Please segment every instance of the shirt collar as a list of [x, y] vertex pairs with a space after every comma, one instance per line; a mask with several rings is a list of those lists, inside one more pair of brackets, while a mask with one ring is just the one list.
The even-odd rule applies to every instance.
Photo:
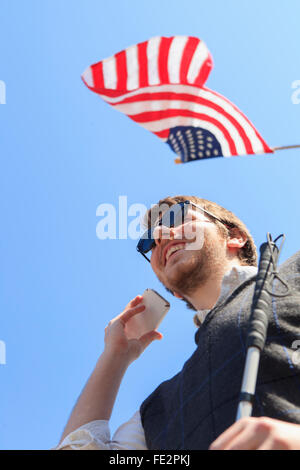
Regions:
[[[241, 284], [251, 277], [257, 274], [258, 267], [253, 266], [235, 266], [226, 272], [223, 278], [222, 282], [220, 295], [214, 307], [218, 306], [222, 302]], [[210, 312], [211, 308], [206, 310], [198, 310], [194, 317], [194, 322], [197, 327], [201, 326], [206, 316]]]

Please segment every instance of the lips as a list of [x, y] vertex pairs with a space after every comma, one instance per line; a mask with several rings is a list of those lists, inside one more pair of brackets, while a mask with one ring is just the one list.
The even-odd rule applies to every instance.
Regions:
[[[185, 245], [185, 242], [182, 242], [182, 240], [180, 241], [175, 241], [172, 243], [168, 243], [164, 249], [163, 251], [163, 255], [164, 265], [166, 265], [167, 261], [167, 254], [170, 249], [176, 245]], [[175, 250], [170, 256], [168, 259], [176, 252]], [[181, 248], [180, 250], [176, 250], [179, 251], [185, 248]]]

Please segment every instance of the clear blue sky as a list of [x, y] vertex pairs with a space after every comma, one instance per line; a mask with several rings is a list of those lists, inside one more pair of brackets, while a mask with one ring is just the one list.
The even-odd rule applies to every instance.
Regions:
[[140, 404], [160, 382], [177, 373], [194, 349], [193, 313], [181, 302], [166, 293], [155, 277], [146, 261], [136, 252], [134, 240], [99, 240], [96, 236], [96, 209], [100, 203], [118, 204], [118, 196], [127, 195], [129, 204], [142, 203], [149, 206], [160, 198], [172, 194], [194, 194], [217, 202], [236, 213], [249, 227], [258, 246], [265, 240], [267, 230], [276, 235], [284, 231], [287, 236], [281, 262], [300, 249], [298, 210], [299, 202], [300, 150], [284, 151], [272, 156], [257, 156], [209, 160], [182, 165], [173, 164], [174, 155], [166, 145], [121, 114], [111, 108], [83, 85], [79, 76], [87, 66], [152, 36], [192, 35], [204, 39], [214, 58], [215, 66], [206, 85], [232, 100], [253, 122], [270, 146], [300, 143], [300, 106], [292, 103], [292, 82], [300, 80], [299, 29], [300, 5], [298, 0], [281, 1], [241, 0], [186, 0], [117, 1], [91, 0], [1, 0], [0, 55], [0, 79], [6, 83], [6, 105], [0, 105], [0, 141], [1, 159], [0, 210], [1, 216], [0, 339], [6, 343], [7, 363], [0, 366], [0, 449], [47, 449], [56, 445], [73, 406], [103, 348], [103, 332], [108, 321], [119, 313], [132, 297], [151, 287], [165, 295], [173, 306], [160, 328], [165, 339], [154, 343], [129, 369], [121, 386], [111, 421], [112, 431], [134, 413]]

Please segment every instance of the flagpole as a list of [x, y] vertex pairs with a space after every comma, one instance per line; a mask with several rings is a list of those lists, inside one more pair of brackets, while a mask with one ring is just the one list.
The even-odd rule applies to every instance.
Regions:
[[300, 148], [300, 145], [290, 145], [292, 146], [288, 146], [276, 147], [272, 148], [273, 151], [281, 150], [290, 149]]

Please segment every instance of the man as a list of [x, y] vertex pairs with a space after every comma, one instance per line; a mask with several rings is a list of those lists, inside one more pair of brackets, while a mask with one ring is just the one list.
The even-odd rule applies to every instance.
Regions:
[[[148, 212], [148, 237], [142, 237], [137, 249], [146, 257], [151, 250], [151, 267], [164, 286], [196, 312], [195, 319], [198, 329], [195, 336], [196, 350], [176, 376], [164, 382], [148, 397], [130, 420], [119, 428], [111, 441], [108, 424], [122, 378], [127, 368], [153, 340], [162, 338], [158, 331], [151, 331], [137, 340], [127, 340], [124, 330], [127, 321], [144, 310], [141, 295], [133, 299], [119, 316], [113, 319], [105, 329], [105, 348], [71, 415], [57, 449], [289, 449], [300, 449], [300, 366], [291, 362], [292, 344], [296, 340], [300, 311], [300, 254], [296, 254], [280, 268], [280, 274], [289, 284], [289, 294], [277, 281], [273, 283], [274, 294], [281, 296], [273, 298], [272, 309], [266, 344], [261, 360], [252, 418], [243, 419], [233, 425], [238, 402], [245, 357], [245, 343], [257, 268], [257, 255], [253, 240], [246, 226], [231, 212], [212, 202], [195, 197], [177, 196], [159, 201], [158, 206]], [[173, 217], [165, 210], [160, 210], [163, 204], [173, 210]]]

